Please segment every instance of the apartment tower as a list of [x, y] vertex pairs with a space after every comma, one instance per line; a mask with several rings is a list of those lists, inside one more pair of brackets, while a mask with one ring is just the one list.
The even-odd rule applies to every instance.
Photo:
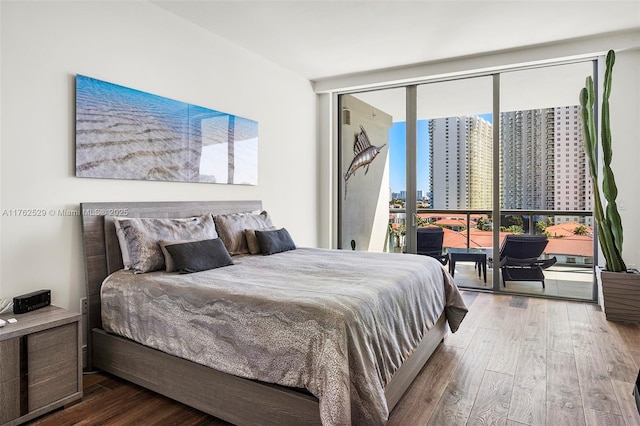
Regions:
[[501, 146], [500, 165], [501, 175], [500, 192], [501, 208], [508, 210], [550, 210], [554, 208], [554, 160], [553, 156], [554, 148], [554, 113], [553, 108], [545, 109], [505, 112], [501, 113], [500, 130], [500, 141]]
[[[554, 156], [555, 162], [554, 167], [555, 197], [554, 210], [592, 210], [592, 192], [591, 181], [588, 169], [588, 164], [584, 150], [583, 143], [582, 124], [579, 105], [554, 108], [555, 133]], [[556, 223], [572, 221], [592, 226], [593, 222], [592, 217], [582, 217], [556, 216]]]
[[429, 157], [431, 165], [431, 171], [429, 189], [432, 195], [431, 206], [435, 209], [491, 209], [492, 189], [492, 125], [482, 117], [468, 116], [433, 119], [429, 121], [429, 133], [431, 142], [429, 146]]
[[[505, 210], [591, 210], [591, 185], [582, 140], [582, 131], [579, 105], [560, 107], [500, 113], [500, 168], [501, 172], [500, 193], [501, 208]], [[465, 116], [429, 120], [431, 174], [430, 179], [431, 206], [435, 209], [492, 209], [492, 124], [481, 118]], [[592, 219], [576, 216], [555, 216], [554, 223], [573, 221], [592, 225]]]

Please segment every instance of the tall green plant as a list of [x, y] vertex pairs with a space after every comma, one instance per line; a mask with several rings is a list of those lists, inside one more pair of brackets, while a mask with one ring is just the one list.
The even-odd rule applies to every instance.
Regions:
[[599, 185], [599, 177], [597, 163], [597, 152], [596, 121], [594, 113], [595, 91], [591, 75], [587, 77], [585, 86], [580, 93], [581, 115], [582, 119], [585, 149], [589, 162], [589, 168], [592, 185], [594, 211], [598, 232], [598, 237], [605, 259], [607, 271], [618, 272], [627, 270], [622, 257], [623, 230], [620, 216], [616, 206], [617, 188], [613, 172], [610, 166], [612, 155], [612, 146], [609, 113], [609, 100], [611, 89], [612, 71], [615, 60], [615, 52], [611, 50], [607, 53], [602, 104], [601, 133], [601, 145], [603, 156], [602, 173], [602, 189], [606, 202], [606, 208], [603, 208]]

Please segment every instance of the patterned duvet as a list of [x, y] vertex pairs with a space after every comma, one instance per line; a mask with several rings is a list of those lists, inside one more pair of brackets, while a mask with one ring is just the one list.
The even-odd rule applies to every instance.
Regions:
[[103, 329], [171, 354], [238, 376], [292, 387], [305, 388], [319, 399], [321, 420], [326, 425], [364, 424], [368, 425], [385, 424], [389, 414], [383, 389], [396, 370], [418, 345], [425, 332], [431, 328], [444, 310], [451, 329], [455, 331], [467, 310], [452, 279], [437, 261], [425, 256], [301, 248], [269, 256], [234, 256], [234, 265], [202, 272], [184, 275], [162, 272], [136, 274], [122, 270], [106, 278], [101, 289]]

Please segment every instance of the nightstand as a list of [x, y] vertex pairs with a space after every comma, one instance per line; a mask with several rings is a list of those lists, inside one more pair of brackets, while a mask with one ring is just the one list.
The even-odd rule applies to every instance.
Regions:
[[71, 402], [82, 398], [82, 364], [80, 315], [55, 306], [50, 306], [23, 314], [4, 314], [0, 316], [4, 320], [15, 318], [18, 323], [8, 323], [0, 329], [0, 425], [16, 425], [37, 417]]

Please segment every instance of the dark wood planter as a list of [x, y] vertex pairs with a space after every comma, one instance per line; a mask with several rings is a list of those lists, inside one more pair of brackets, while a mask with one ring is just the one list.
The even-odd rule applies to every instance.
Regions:
[[640, 323], [640, 274], [623, 272], [610, 272], [602, 270], [597, 273], [601, 285], [603, 297], [604, 310], [607, 320], [618, 322], [635, 323]]

